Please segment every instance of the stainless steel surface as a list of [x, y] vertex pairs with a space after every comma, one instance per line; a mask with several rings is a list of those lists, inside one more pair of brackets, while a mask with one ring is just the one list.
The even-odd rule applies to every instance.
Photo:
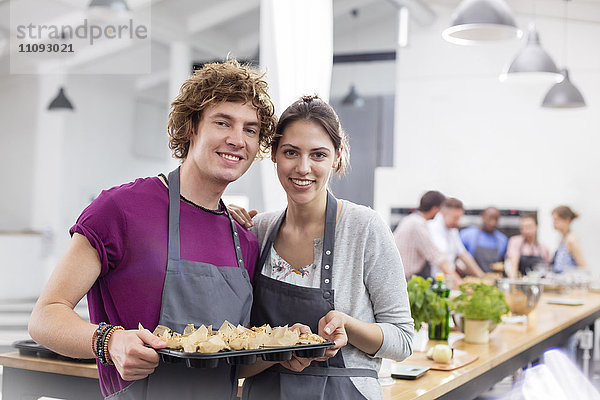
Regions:
[[535, 308], [543, 292], [543, 287], [542, 283], [519, 280], [503, 279], [499, 279], [497, 283], [498, 288], [503, 291], [512, 313], [518, 315], [527, 315]]

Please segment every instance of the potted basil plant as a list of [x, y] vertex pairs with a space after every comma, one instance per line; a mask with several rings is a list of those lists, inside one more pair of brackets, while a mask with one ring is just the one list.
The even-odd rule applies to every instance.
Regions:
[[471, 343], [488, 343], [490, 327], [494, 324], [501, 322], [501, 317], [510, 311], [503, 292], [495, 286], [483, 283], [466, 283], [459, 286], [462, 293], [453, 300], [455, 307], [456, 313], [462, 313], [464, 317], [464, 325], [465, 341]]
[[[407, 288], [412, 318], [413, 318], [415, 330], [419, 332], [423, 323], [427, 323], [440, 324], [445, 322], [448, 310], [452, 310], [452, 303], [447, 299], [439, 295], [430, 289], [432, 282], [431, 278], [426, 279], [415, 275], [407, 283]], [[427, 338], [426, 329], [424, 335], [426, 344]], [[417, 351], [419, 346], [415, 345]]]

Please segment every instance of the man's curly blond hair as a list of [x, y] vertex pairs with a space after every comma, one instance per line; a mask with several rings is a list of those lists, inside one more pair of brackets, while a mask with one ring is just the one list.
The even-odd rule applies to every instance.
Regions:
[[183, 160], [187, 157], [190, 145], [190, 140], [198, 125], [206, 108], [226, 102], [248, 103], [253, 105], [256, 109], [260, 125], [259, 146], [259, 155], [266, 153], [270, 146], [271, 139], [274, 133], [277, 120], [274, 111], [274, 107], [267, 92], [268, 86], [262, 75], [245, 65], [241, 65], [238, 61], [233, 59], [222, 63], [212, 63], [204, 65], [202, 69], [196, 71], [182, 86], [179, 94], [172, 103], [168, 124], [169, 147], [176, 158]]

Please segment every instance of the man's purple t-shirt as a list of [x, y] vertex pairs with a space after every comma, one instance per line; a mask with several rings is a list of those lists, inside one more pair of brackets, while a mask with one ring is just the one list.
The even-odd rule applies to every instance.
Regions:
[[[77, 233], [85, 236], [98, 253], [101, 264], [100, 276], [89, 291], [87, 297], [91, 323], [98, 323], [102, 321], [129, 329], [137, 329], [139, 323], [152, 331], [158, 324], [167, 259], [168, 221], [168, 190], [158, 177], [137, 179], [133, 182], [103, 191], [82, 213], [70, 231], [71, 235]], [[207, 211], [181, 200], [180, 223], [181, 259], [210, 263], [219, 267], [236, 268], [237, 264], [229, 219], [224, 213]], [[258, 240], [253, 234], [236, 223], [245, 267], [252, 278], [258, 256]], [[98, 363], [102, 394], [107, 396], [128, 386], [130, 382], [123, 381], [114, 366], [105, 367]]]

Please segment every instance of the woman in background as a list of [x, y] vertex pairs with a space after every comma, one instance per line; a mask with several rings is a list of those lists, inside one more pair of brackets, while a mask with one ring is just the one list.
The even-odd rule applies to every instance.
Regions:
[[287, 197], [287, 210], [260, 214], [252, 220], [246, 210], [229, 208], [239, 223], [254, 227], [262, 252], [255, 271], [253, 304], [251, 324], [257, 326], [267, 323], [274, 327], [296, 321], [307, 325], [322, 336], [337, 343], [340, 336], [347, 337], [347, 346], [327, 351], [328, 361], [317, 360], [299, 373], [276, 365], [244, 381], [243, 399], [383, 399], [382, 390], [376, 376], [383, 357], [400, 361], [411, 354], [413, 329], [402, 262], [391, 231], [379, 215], [370, 208], [335, 198], [328, 189], [330, 176], [343, 172], [347, 164], [348, 145], [337, 115], [332, 107], [317, 97], [307, 96], [295, 102], [282, 113], [271, 148], [271, 155], [278, 177]]
[[532, 270], [536, 264], [548, 264], [552, 262], [548, 248], [537, 240], [537, 235], [538, 225], [536, 212], [526, 212], [521, 215], [520, 222], [520, 235], [513, 236], [509, 240], [507, 248], [506, 257], [509, 261], [510, 268], [507, 272], [508, 277], [513, 279], [518, 277], [519, 273], [523, 275]]
[[553, 262], [555, 272], [561, 272], [576, 267], [586, 267], [587, 265], [581, 247], [577, 238], [574, 233], [570, 231], [570, 226], [573, 220], [578, 217], [577, 213], [567, 206], [562, 205], [555, 208], [552, 213], [554, 229], [561, 233], [562, 237], [558, 248], [555, 253]]

